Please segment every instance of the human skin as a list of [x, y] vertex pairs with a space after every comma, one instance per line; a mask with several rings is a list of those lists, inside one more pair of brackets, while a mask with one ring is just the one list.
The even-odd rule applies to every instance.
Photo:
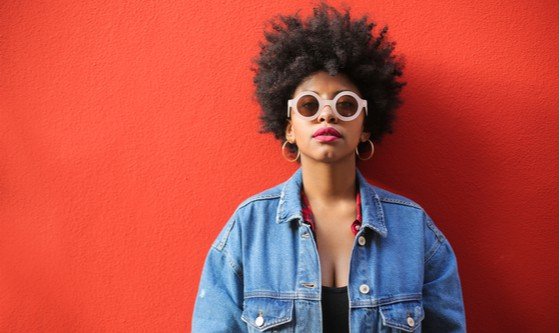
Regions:
[[[319, 117], [312, 121], [302, 119], [296, 116], [293, 111], [286, 127], [286, 137], [289, 142], [297, 145], [300, 154], [304, 192], [308, 198], [314, 213], [319, 214], [328, 211], [337, 215], [350, 215], [355, 213], [355, 176], [356, 163], [355, 150], [359, 143], [367, 141], [371, 134], [363, 131], [365, 115], [364, 109], [356, 119], [348, 122], [338, 119], [330, 106], [324, 106], [319, 112]], [[341, 73], [333, 76], [324, 71], [319, 71], [305, 78], [296, 88], [291, 98], [296, 96], [303, 91], [316, 91], [322, 98], [331, 99], [335, 97], [337, 91], [346, 90], [352, 91], [361, 96], [360, 92], [347, 76]], [[312, 137], [315, 131], [323, 127], [331, 126], [339, 131], [342, 137], [335, 141], [326, 143], [318, 141]], [[326, 224], [338, 222], [334, 219], [328, 219], [323, 221], [316, 221]]]

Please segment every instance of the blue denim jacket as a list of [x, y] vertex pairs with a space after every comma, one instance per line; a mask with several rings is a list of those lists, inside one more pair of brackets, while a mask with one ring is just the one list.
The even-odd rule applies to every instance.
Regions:
[[[302, 170], [300, 167], [288, 181], [248, 198], [239, 205], [211, 246], [206, 258], [200, 281], [192, 319], [192, 332], [322, 332], [321, 275], [318, 251], [310, 226], [303, 222], [300, 192], [302, 184]], [[466, 332], [466, 325], [463, 300], [456, 258], [449, 242], [424, 210], [418, 204], [407, 198], [369, 184], [357, 168], [356, 175], [362, 200], [362, 226], [355, 238], [351, 255], [348, 285], [350, 332]]]

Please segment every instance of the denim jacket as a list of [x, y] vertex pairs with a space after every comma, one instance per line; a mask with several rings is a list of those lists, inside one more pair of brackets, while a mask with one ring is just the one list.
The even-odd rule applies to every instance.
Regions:
[[[303, 223], [300, 192], [302, 185], [302, 171], [301, 166], [287, 181], [253, 196], [240, 203], [211, 246], [205, 260], [192, 317], [192, 332], [322, 332], [321, 275], [318, 250], [309, 224]], [[362, 200], [362, 225], [355, 237], [350, 262], [348, 285], [349, 311], [349, 332], [428, 332], [445, 333], [466, 331], [465, 313], [456, 257], [450, 243], [421, 206], [410, 199], [369, 184], [357, 168], [356, 175]]]

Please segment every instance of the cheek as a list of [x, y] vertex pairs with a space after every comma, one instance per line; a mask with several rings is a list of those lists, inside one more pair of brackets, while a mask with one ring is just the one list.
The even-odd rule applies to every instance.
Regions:
[[348, 133], [347, 142], [352, 146], [357, 146], [361, 141], [362, 129], [361, 125], [359, 125], [352, 129], [352, 131]]
[[295, 137], [300, 138], [307, 136], [307, 132], [310, 130], [304, 125], [306, 124], [302, 124], [301, 121], [294, 121], [292, 126], [292, 130]]

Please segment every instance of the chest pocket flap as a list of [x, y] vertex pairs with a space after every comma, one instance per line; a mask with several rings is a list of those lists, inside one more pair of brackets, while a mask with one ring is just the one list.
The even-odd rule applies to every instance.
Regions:
[[383, 325], [395, 328], [409, 332], [412, 332], [419, 327], [421, 322], [424, 318], [424, 310], [421, 301], [415, 300], [411, 301], [404, 301], [380, 306], [380, 310], [383, 322]]
[[279, 299], [267, 297], [251, 297], [244, 300], [241, 319], [251, 326], [260, 331], [263, 331], [269, 328], [278, 326], [292, 321], [292, 317], [294, 304], [294, 300]]

